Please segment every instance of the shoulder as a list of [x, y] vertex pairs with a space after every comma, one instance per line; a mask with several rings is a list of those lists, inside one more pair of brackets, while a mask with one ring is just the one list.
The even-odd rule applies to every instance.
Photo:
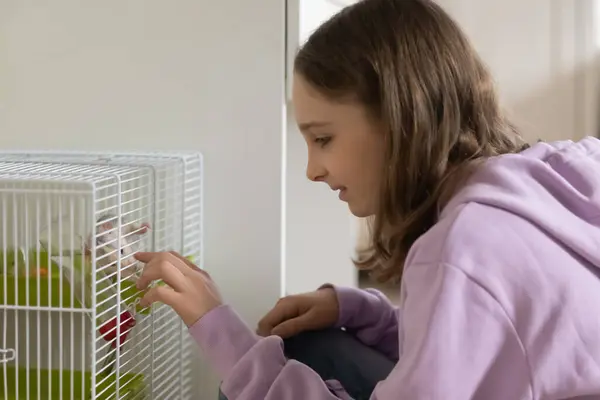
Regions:
[[495, 207], [472, 202], [458, 207], [439, 221], [416, 241], [410, 251], [408, 259], [411, 264], [436, 263], [451, 263], [465, 259], [457, 254], [458, 249], [463, 254], [467, 253], [472, 254], [484, 251], [488, 253], [506, 245], [518, 242], [521, 234], [513, 235], [507, 236], [508, 232], [527, 225], [526, 221], [516, 215]]
[[[457, 208], [447, 215], [422, 236], [412, 247], [407, 258], [406, 268], [416, 265], [428, 265], [451, 266], [460, 270], [472, 279], [482, 284], [492, 276], [514, 273], [513, 268], [517, 268], [535, 257], [528, 243], [532, 237], [540, 237], [541, 233], [537, 227], [525, 219], [504, 210], [492, 206], [475, 203], [468, 203]], [[528, 272], [521, 270], [519, 274]]]
[[511, 319], [515, 318], [516, 310], [523, 307], [533, 309], [540, 306], [558, 306], [555, 294], [566, 290], [572, 278], [574, 268], [564, 268], [560, 266], [573, 264], [572, 256], [566, 251], [562, 249], [540, 228], [528, 220], [517, 215], [496, 207], [474, 203], [469, 203], [454, 210], [420, 238], [413, 247], [405, 265], [404, 282], [406, 286], [420, 287], [427, 284], [422, 278], [423, 272], [417, 271], [427, 264], [430, 276], [426, 279], [434, 279], [444, 280], [451, 276], [464, 275], [464, 281], [479, 287], [499, 304], [508, 314]]

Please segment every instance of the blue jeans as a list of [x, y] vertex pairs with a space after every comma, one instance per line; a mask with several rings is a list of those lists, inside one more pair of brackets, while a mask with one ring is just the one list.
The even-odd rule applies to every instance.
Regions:
[[[285, 353], [288, 358], [294, 359], [305, 364], [318, 373], [323, 380], [334, 379], [338, 380], [353, 399], [358, 400], [368, 400], [378, 382], [385, 379], [395, 366], [395, 362], [389, 359], [381, 353], [363, 344], [352, 335], [340, 329], [328, 329], [328, 330], [305, 332], [291, 338], [284, 340]], [[225, 396], [221, 393], [218, 400], [228, 400]]]

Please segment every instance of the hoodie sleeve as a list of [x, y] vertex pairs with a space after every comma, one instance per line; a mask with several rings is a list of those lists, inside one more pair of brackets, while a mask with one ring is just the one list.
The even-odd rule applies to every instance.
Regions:
[[333, 288], [336, 292], [340, 310], [339, 317], [336, 327], [342, 327], [355, 336], [363, 343], [380, 351], [392, 360], [398, 360], [398, 308], [394, 306], [384, 294], [373, 288], [363, 289], [325, 284], [321, 288]]
[[228, 400], [332, 400], [337, 399], [352, 400], [337, 381], [323, 381], [318, 374], [307, 366], [294, 360], [288, 360], [284, 355], [282, 339], [276, 336], [260, 337], [250, 330], [230, 306], [223, 305], [211, 311], [189, 328], [190, 333], [196, 341], [222, 381], [221, 390]]
[[[513, 326], [504, 310], [488, 291], [456, 268], [436, 265], [421, 265], [409, 269], [404, 276], [407, 294], [402, 314], [402, 356], [391, 374], [375, 388], [371, 400], [435, 399], [460, 400], [469, 398], [490, 400], [521, 399], [533, 399], [529, 369], [521, 344]], [[310, 400], [351, 399], [336, 381], [322, 381], [318, 374], [303, 364], [285, 358], [282, 340], [275, 336], [261, 338], [254, 334], [229, 306], [225, 305], [212, 310], [189, 330], [223, 381], [221, 389], [229, 400]]]

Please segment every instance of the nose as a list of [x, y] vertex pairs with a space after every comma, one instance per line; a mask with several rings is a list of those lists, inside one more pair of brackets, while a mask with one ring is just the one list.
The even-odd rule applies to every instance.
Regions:
[[307, 164], [306, 175], [309, 180], [316, 182], [324, 181], [324, 179], [327, 173], [325, 168], [323, 167], [321, 163], [317, 162], [314, 158], [309, 155]]

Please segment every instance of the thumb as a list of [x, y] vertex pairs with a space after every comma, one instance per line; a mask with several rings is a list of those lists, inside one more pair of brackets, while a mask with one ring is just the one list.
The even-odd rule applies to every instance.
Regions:
[[296, 335], [304, 331], [310, 330], [315, 325], [314, 320], [316, 316], [312, 310], [295, 318], [287, 320], [276, 326], [272, 329], [271, 334], [279, 336], [285, 339]]

